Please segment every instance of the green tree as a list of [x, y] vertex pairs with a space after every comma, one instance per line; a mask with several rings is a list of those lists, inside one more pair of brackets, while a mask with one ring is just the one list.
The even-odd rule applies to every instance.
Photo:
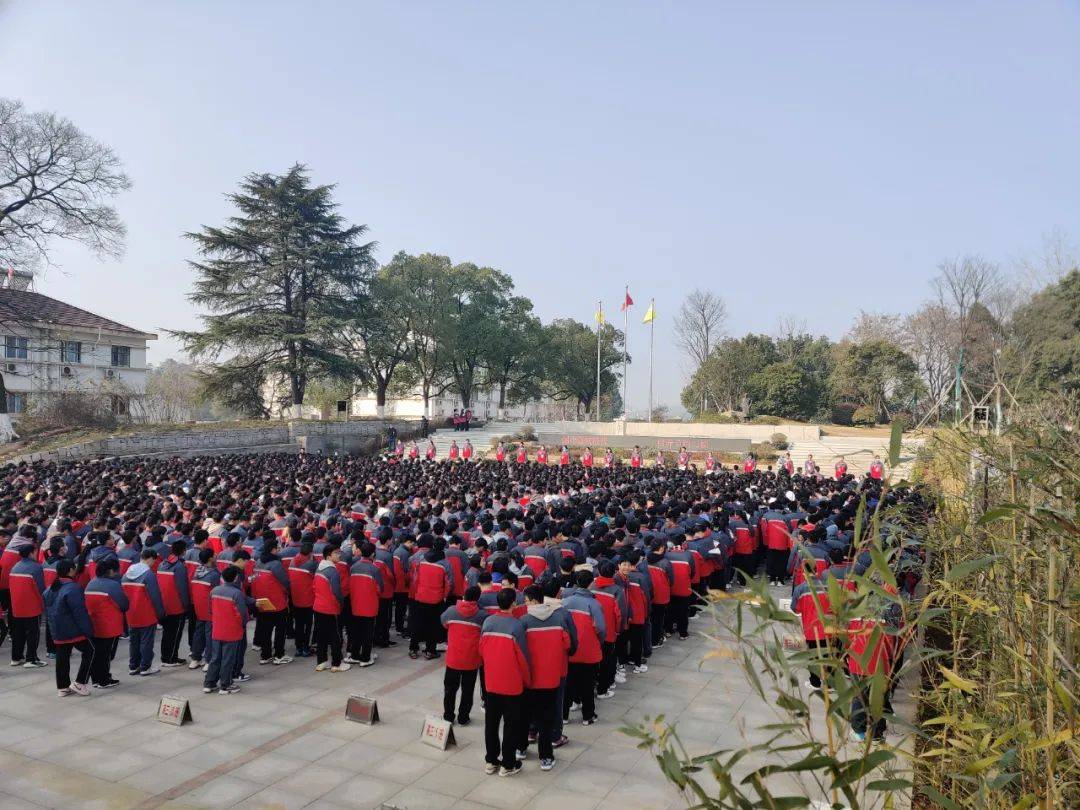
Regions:
[[532, 315], [532, 302], [527, 298], [515, 296], [510, 299], [502, 316], [495, 324], [484, 361], [484, 381], [499, 390], [498, 406], [500, 414], [507, 405], [538, 397], [541, 393], [541, 386], [544, 364], [544, 331], [540, 320]]
[[837, 346], [835, 363], [829, 382], [834, 399], [872, 407], [882, 423], [889, 421], [892, 412], [910, 404], [913, 397], [923, 391], [916, 362], [899, 347], [881, 340], [872, 340], [859, 343], [842, 343]]
[[449, 353], [448, 364], [452, 386], [465, 408], [469, 408], [485, 364], [498, 340], [501, 320], [509, 307], [513, 281], [508, 275], [492, 268], [478, 266], [472, 263], [461, 263], [453, 269], [448, 311], [441, 334]]
[[1080, 270], [1074, 269], [1058, 281], [1038, 293], [1015, 313], [1012, 324], [1012, 334], [1005, 352], [1005, 369], [1008, 377], [1020, 383], [1013, 386], [1015, 395], [1023, 397], [1042, 396], [1047, 390], [1058, 389], [1068, 393], [1080, 392]]
[[186, 234], [195, 244], [200, 258], [189, 262], [197, 277], [189, 300], [210, 312], [202, 317], [205, 330], [174, 332], [192, 357], [215, 361], [224, 354], [232, 354], [225, 362], [211, 367], [205, 381], [209, 390], [222, 392], [226, 400], [255, 412], [254, 403], [262, 399], [261, 387], [268, 383], [282, 388], [295, 416], [299, 414], [309, 378], [343, 372], [344, 359], [330, 348], [339, 322], [334, 314], [351, 291], [363, 286], [373, 265], [373, 243], [360, 243], [367, 226], [345, 224], [332, 198], [333, 186], [312, 184], [305, 168], [298, 163], [284, 175], [250, 174], [242, 182], [239, 191], [228, 198], [239, 211], [220, 227], [204, 226], [201, 231]]
[[792, 363], [805, 373], [806, 397], [812, 404], [809, 411], [804, 418], [819, 418], [827, 421], [829, 414], [829, 395], [828, 380], [832, 369], [834, 344], [826, 337], [805, 333], [780, 337], [776, 342], [777, 353], [782, 361]]
[[704, 411], [716, 412], [741, 410], [743, 397], [747, 394], [746, 386], [749, 379], [768, 365], [780, 359], [773, 339], [766, 335], [749, 334], [741, 338], [729, 338], [720, 342], [696, 371], [690, 382], [684, 389], [681, 396], [682, 405], [696, 417]]
[[792, 419], [809, 419], [817, 410], [818, 402], [809, 374], [793, 362], [780, 362], [771, 364], [752, 376], [747, 383], [747, 391], [751, 401], [751, 415], [767, 414]]
[[[575, 403], [578, 417], [590, 413], [596, 395], [597, 341], [596, 331], [574, 319], [557, 319], [545, 327], [545, 391], [556, 400], [569, 400]], [[601, 400], [607, 397], [615, 405], [620, 378], [616, 370], [622, 362], [623, 333], [609, 324], [601, 326], [600, 364], [601, 368]]]
[[404, 390], [416, 381], [415, 368], [408, 364], [413, 352], [414, 299], [406, 269], [401, 263], [392, 262], [377, 271], [367, 285], [355, 287], [334, 313], [335, 328], [332, 337], [334, 350], [346, 358], [346, 374], [362, 387], [375, 393], [378, 416], [384, 415], [388, 394], [393, 390]]
[[407, 360], [407, 376], [415, 381], [423, 398], [424, 412], [429, 415], [431, 399], [440, 395], [452, 384], [450, 360], [453, 344], [445, 335], [451, 314], [454, 268], [449, 257], [427, 253], [415, 257], [400, 251], [391, 261], [389, 266], [402, 277], [402, 300], [399, 304], [406, 309], [411, 319], [408, 335], [409, 356]]

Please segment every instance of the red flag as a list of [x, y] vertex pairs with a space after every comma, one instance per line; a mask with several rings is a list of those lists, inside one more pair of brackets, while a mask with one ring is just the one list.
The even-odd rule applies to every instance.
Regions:
[[621, 308], [622, 311], [624, 311], [633, 305], [634, 303], [627, 289], [625, 295], [625, 299]]

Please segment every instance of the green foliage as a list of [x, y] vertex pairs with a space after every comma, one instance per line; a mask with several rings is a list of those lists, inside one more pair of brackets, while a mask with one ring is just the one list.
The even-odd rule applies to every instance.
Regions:
[[266, 380], [284, 391], [288, 404], [301, 405], [310, 378], [344, 371], [344, 358], [330, 348], [336, 323], [333, 314], [352, 290], [363, 284], [372, 266], [373, 244], [359, 242], [366, 226], [346, 225], [336, 210], [331, 186], [313, 186], [304, 167], [296, 164], [284, 175], [250, 174], [229, 198], [238, 211], [221, 227], [205, 226], [202, 231], [186, 234], [195, 244], [200, 259], [189, 262], [197, 277], [189, 301], [210, 311], [202, 317], [204, 330], [175, 333], [191, 356], [213, 360], [229, 352], [233, 357], [208, 371], [208, 386], [245, 413], [256, 411], [251, 397], [236, 390], [244, 376], [249, 387]]
[[[544, 328], [545, 363], [544, 378], [544, 391], [555, 399], [575, 402], [579, 410], [591, 413], [596, 393], [597, 339], [595, 330], [574, 319], [557, 319]], [[611, 399], [618, 395], [619, 378], [617, 372], [622, 361], [622, 333], [610, 324], [601, 326], [601, 397]]]
[[750, 424], [765, 425], [778, 425], [783, 424], [784, 420], [777, 416], [771, 415], [758, 415], [749, 420]]
[[1025, 399], [1037, 398], [1049, 389], [1075, 393], [1080, 390], [1080, 269], [1074, 269], [1058, 282], [1040, 292], [1016, 312], [1012, 324], [1013, 334], [1004, 354], [1007, 373], [1020, 384], [1014, 387], [1014, 394]]
[[777, 362], [769, 365], [751, 377], [747, 382], [747, 390], [751, 403], [751, 413], [758, 413], [770, 414], [789, 419], [809, 419], [818, 408], [818, 401], [810, 382], [810, 375], [793, 362]]
[[770, 442], [773, 446], [779, 450], [787, 450], [789, 446], [789, 442], [786, 434], [777, 432], [771, 435]]
[[870, 340], [859, 343], [849, 342], [838, 346], [829, 384], [835, 399], [873, 408], [876, 416], [875, 422], [890, 422], [891, 413], [902, 405], [909, 404], [914, 396], [921, 393], [923, 388], [915, 361], [899, 347], [882, 340]]
[[774, 342], [769, 336], [749, 334], [739, 339], [728, 338], [720, 342], [701, 366], [697, 369], [690, 382], [682, 392], [681, 400], [684, 407], [696, 416], [703, 412], [705, 401], [712, 410], [734, 411], [740, 409], [742, 400], [746, 393], [747, 381], [760, 370], [779, 359]]
[[853, 417], [856, 410], [859, 406], [855, 403], [849, 402], [840, 402], [833, 405], [830, 414], [830, 421], [835, 424], [840, 425], [849, 426], [854, 424]]
[[872, 426], [876, 424], [877, 420], [877, 411], [872, 405], [859, 405], [853, 412], [851, 416], [851, 424], [857, 426]]

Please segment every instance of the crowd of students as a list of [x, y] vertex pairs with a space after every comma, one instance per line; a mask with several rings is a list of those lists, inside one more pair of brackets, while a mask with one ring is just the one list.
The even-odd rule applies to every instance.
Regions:
[[[841, 579], [868, 569], [868, 553], [852, 546], [859, 497], [925, 506], [915, 490], [882, 490], [878, 475], [856, 478], [837, 466], [836, 475], [715, 465], [701, 475], [690, 465], [605, 465], [438, 461], [271, 454], [183, 459], [136, 459], [25, 463], [0, 469], [0, 604], [11, 643], [11, 666], [45, 667], [39, 655], [41, 619], [60, 697], [118, 686], [111, 667], [120, 638], [128, 638], [128, 676], [149, 677], [170, 666], [201, 670], [205, 693], [234, 694], [250, 676], [246, 669], [249, 622], [259, 665], [280, 666], [314, 656], [316, 673], [374, 665], [379, 649], [407, 640], [410, 658], [437, 659], [445, 649], [444, 719], [468, 725], [478, 681], [485, 715], [488, 772], [509, 776], [519, 771], [530, 741], [537, 743], [541, 769], [550, 769], [573, 711], [585, 726], [598, 721], [597, 701], [606, 701], [628, 679], [646, 672], [654, 648], [684, 639], [709, 590], [740, 587], [763, 567], [774, 585], [795, 579], [792, 608], [801, 614], [808, 644], [834, 645], [837, 641], [821, 622], [821, 589], [808, 586], [828, 575]], [[896, 650], [864, 651], [871, 623], [848, 634], [853, 680], [896, 664]], [[904, 585], [909, 593], [917, 576], [917, 547], [907, 547]], [[865, 711], [854, 711], [854, 733], [866, 734]], [[82, 658], [72, 681], [71, 658], [77, 650]], [[818, 670], [808, 685], [826, 688]]]

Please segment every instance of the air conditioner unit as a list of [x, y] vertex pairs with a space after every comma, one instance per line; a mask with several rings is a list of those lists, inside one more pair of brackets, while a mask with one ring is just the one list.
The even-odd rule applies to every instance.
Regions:
[[6, 371], [10, 373], [14, 373], [16, 371], [17, 367], [15, 363], [10, 363], [10, 362], [6, 364]]
[[113, 379], [115, 376], [115, 371], [112, 369], [107, 369], [105, 372], [105, 377], [108, 379]]
[[73, 374], [72, 370], [70, 366], [64, 366], [62, 369], [62, 375], [65, 377], [71, 377]]

